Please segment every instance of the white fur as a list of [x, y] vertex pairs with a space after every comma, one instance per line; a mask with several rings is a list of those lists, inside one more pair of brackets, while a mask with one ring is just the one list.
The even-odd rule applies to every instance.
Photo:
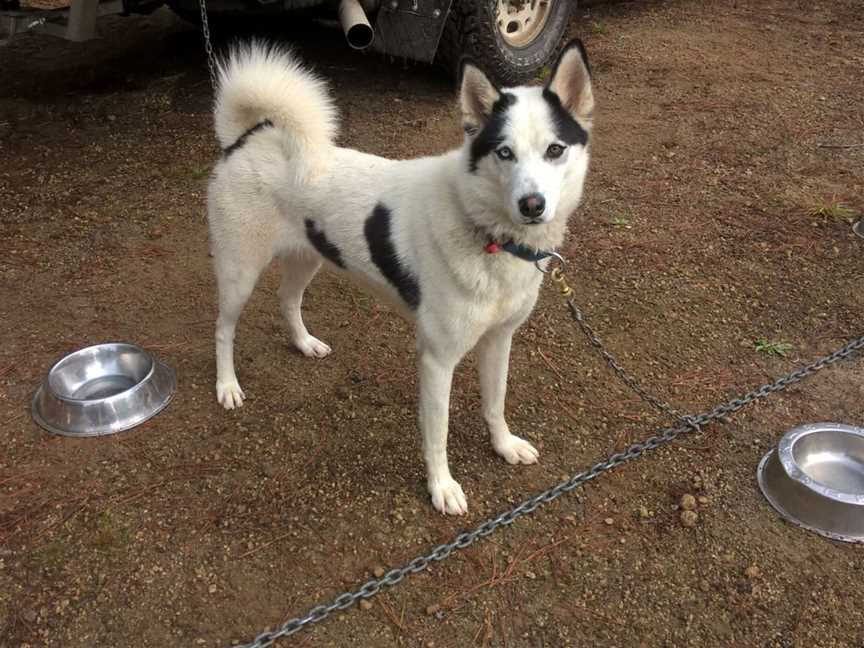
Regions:
[[[501, 242], [511, 239], [537, 249], [553, 249], [563, 242], [567, 218], [579, 202], [588, 162], [587, 147], [571, 146], [559, 161], [543, 160], [543, 152], [555, 136], [540, 88], [511, 89], [518, 96], [503, 136], [520, 158], [509, 164], [492, 154], [478, 161], [476, 172], [469, 172], [471, 135], [462, 148], [437, 157], [394, 161], [335, 146], [335, 112], [321, 82], [283, 52], [255, 44], [235, 51], [220, 70], [215, 120], [221, 144], [228, 147], [255, 125], [268, 118], [276, 127], [259, 129], [216, 165], [208, 193], [208, 216], [219, 295], [219, 315], [216, 328], [217, 398], [227, 410], [242, 405], [244, 398], [233, 367], [233, 338], [238, 317], [263, 268], [275, 257], [280, 259], [283, 274], [279, 297], [293, 343], [304, 355], [323, 358], [331, 348], [307, 332], [300, 313], [303, 291], [323, 262], [308, 238], [304, 221], [309, 218], [340, 251], [348, 270], [327, 262], [329, 268], [346, 273], [416, 322], [420, 388], [419, 420], [433, 506], [444, 513], [461, 514], [468, 510], [465, 495], [450, 473], [446, 453], [450, 385], [455, 365], [476, 345], [479, 361], [483, 417], [489, 427], [493, 449], [510, 463], [534, 463], [538, 455], [532, 444], [511, 434], [503, 415], [511, 337], [535, 305], [542, 277], [534, 265], [503, 252], [488, 255], [483, 248], [490, 236]], [[391, 238], [402, 266], [412, 273], [420, 287], [420, 306], [412, 311], [373, 262], [364, 231], [367, 219], [379, 202], [391, 211]], [[544, 224], [526, 226], [513, 209], [522, 192], [542, 191], [548, 200]], [[472, 70], [463, 87], [463, 106], [481, 111], [472, 117], [482, 127], [490, 90]]]
[[214, 115], [216, 135], [222, 147], [227, 148], [251, 127], [266, 119], [274, 123], [282, 137], [281, 144], [287, 157], [294, 158], [293, 172], [303, 174], [309, 170], [308, 162], [316, 170], [316, 151], [330, 147], [338, 129], [337, 113], [323, 81], [306, 72], [287, 51], [260, 43], [254, 42], [234, 48], [227, 60], [217, 61], [218, 90]]

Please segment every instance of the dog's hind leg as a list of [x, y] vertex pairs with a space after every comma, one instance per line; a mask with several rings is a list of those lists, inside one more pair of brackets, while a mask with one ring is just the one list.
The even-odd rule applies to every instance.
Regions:
[[308, 357], [323, 358], [331, 352], [331, 348], [326, 344], [310, 334], [306, 328], [302, 318], [301, 308], [304, 291], [320, 267], [322, 263], [319, 257], [310, 253], [299, 253], [297, 254], [286, 254], [281, 260], [282, 276], [279, 294], [282, 311], [287, 323], [292, 342], [296, 348]]
[[242, 405], [245, 396], [237, 380], [234, 365], [234, 339], [236, 326], [240, 315], [255, 286], [260, 273], [271, 259], [265, 256], [255, 259], [247, 258], [240, 264], [220, 256], [217, 251], [215, 262], [216, 274], [219, 296], [219, 313], [216, 325], [216, 358], [217, 374], [216, 389], [218, 402], [228, 409], [233, 409]]
[[502, 326], [487, 332], [477, 345], [482, 401], [482, 412], [489, 429], [492, 445], [495, 451], [510, 464], [531, 464], [537, 461], [539, 454], [531, 443], [511, 433], [505, 419], [504, 412], [511, 343], [514, 327]]

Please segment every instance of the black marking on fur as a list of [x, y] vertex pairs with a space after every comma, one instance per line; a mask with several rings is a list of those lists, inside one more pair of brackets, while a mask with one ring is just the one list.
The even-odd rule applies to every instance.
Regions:
[[502, 93], [497, 101], [493, 105], [491, 113], [485, 125], [471, 144], [469, 166], [470, 172], [476, 172], [478, 163], [482, 158], [490, 154], [503, 142], [502, 132], [505, 125], [507, 112], [512, 105], [516, 103], [517, 99], [515, 95], [508, 93]]
[[323, 230], [319, 230], [311, 219], [304, 219], [307, 238], [313, 246], [323, 257], [339, 267], [344, 269], [346, 267], [339, 248], [329, 240]]
[[379, 202], [365, 222], [364, 231], [372, 260], [386, 279], [392, 283], [404, 301], [414, 310], [418, 308], [420, 301], [420, 287], [414, 275], [403, 265], [398, 257], [393, 243], [391, 229], [391, 210]]
[[569, 145], [580, 145], [584, 146], [588, 140], [588, 133], [572, 116], [563, 106], [560, 99], [557, 94], [547, 87], [543, 91], [543, 97], [549, 106], [556, 132], [561, 141]]
[[226, 158], [236, 151], [244, 146], [249, 137], [257, 132], [266, 128], [272, 127], [275, 125], [269, 119], [265, 119], [244, 132], [235, 142], [223, 150], [223, 154]]
[[574, 39], [567, 44], [561, 51], [554, 65], [549, 78], [554, 79], [556, 73], [565, 55], [572, 49], [578, 49], [583, 63], [590, 77], [592, 76], [591, 68], [586, 48], [580, 39]]

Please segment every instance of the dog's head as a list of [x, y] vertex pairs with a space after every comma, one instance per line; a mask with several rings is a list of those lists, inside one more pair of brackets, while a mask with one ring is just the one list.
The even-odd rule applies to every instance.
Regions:
[[594, 103], [587, 55], [580, 41], [572, 41], [561, 53], [545, 87], [526, 86], [500, 89], [469, 59], [461, 64], [460, 101], [466, 135], [466, 151], [469, 171], [484, 180], [483, 207], [492, 210], [506, 229], [530, 227], [566, 219], [579, 202], [588, 164], [588, 141]]

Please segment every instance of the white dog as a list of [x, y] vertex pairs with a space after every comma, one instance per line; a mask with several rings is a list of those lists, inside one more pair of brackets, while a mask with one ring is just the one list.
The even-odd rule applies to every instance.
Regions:
[[244, 396], [234, 370], [233, 343], [238, 318], [262, 270], [277, 256], [282, 265], [281, 306], [294, 345], [306, 356], [325, 357], [332, 349], [307, 331], [301, 316], [302, 293], [322, 264], [351, 277], [395, 305], [401, 314], [415, 322], [419, 365], [419, 421], [433, 507], [446, 514], [466, 513], [466, 496], [451, 475], [446, 453], [450, 388], [454, 369], [466, 353], [477, 347], [482, 396], [482, 413], [490, 431], [493, 449], [510, 463], [535, 463], [539, 452], [527, 441], [510, 433], [504, 414], [511, 336], [533, 309], [543, 277], [533, 262], [563, 242], [567, 219], [580, 201], [589, 158], [588, 141], [594, 102], [586, 53], [578, 41], [564, 48], [545, 87], [498, 88], [470, 61], [461, 66], [460, 101], [466, 135], [462, 148], [438, 156], [399, 162], [336, 146], [337, 115], [323, 82], [302, 68], [289, 53], [257, 43], [237, 48], [220, 66], [214, 125], [224, 151], [210, 181], [207, 213], [220, 299], [216, 327], [217, 399], [227, 410], [242, 405]]

